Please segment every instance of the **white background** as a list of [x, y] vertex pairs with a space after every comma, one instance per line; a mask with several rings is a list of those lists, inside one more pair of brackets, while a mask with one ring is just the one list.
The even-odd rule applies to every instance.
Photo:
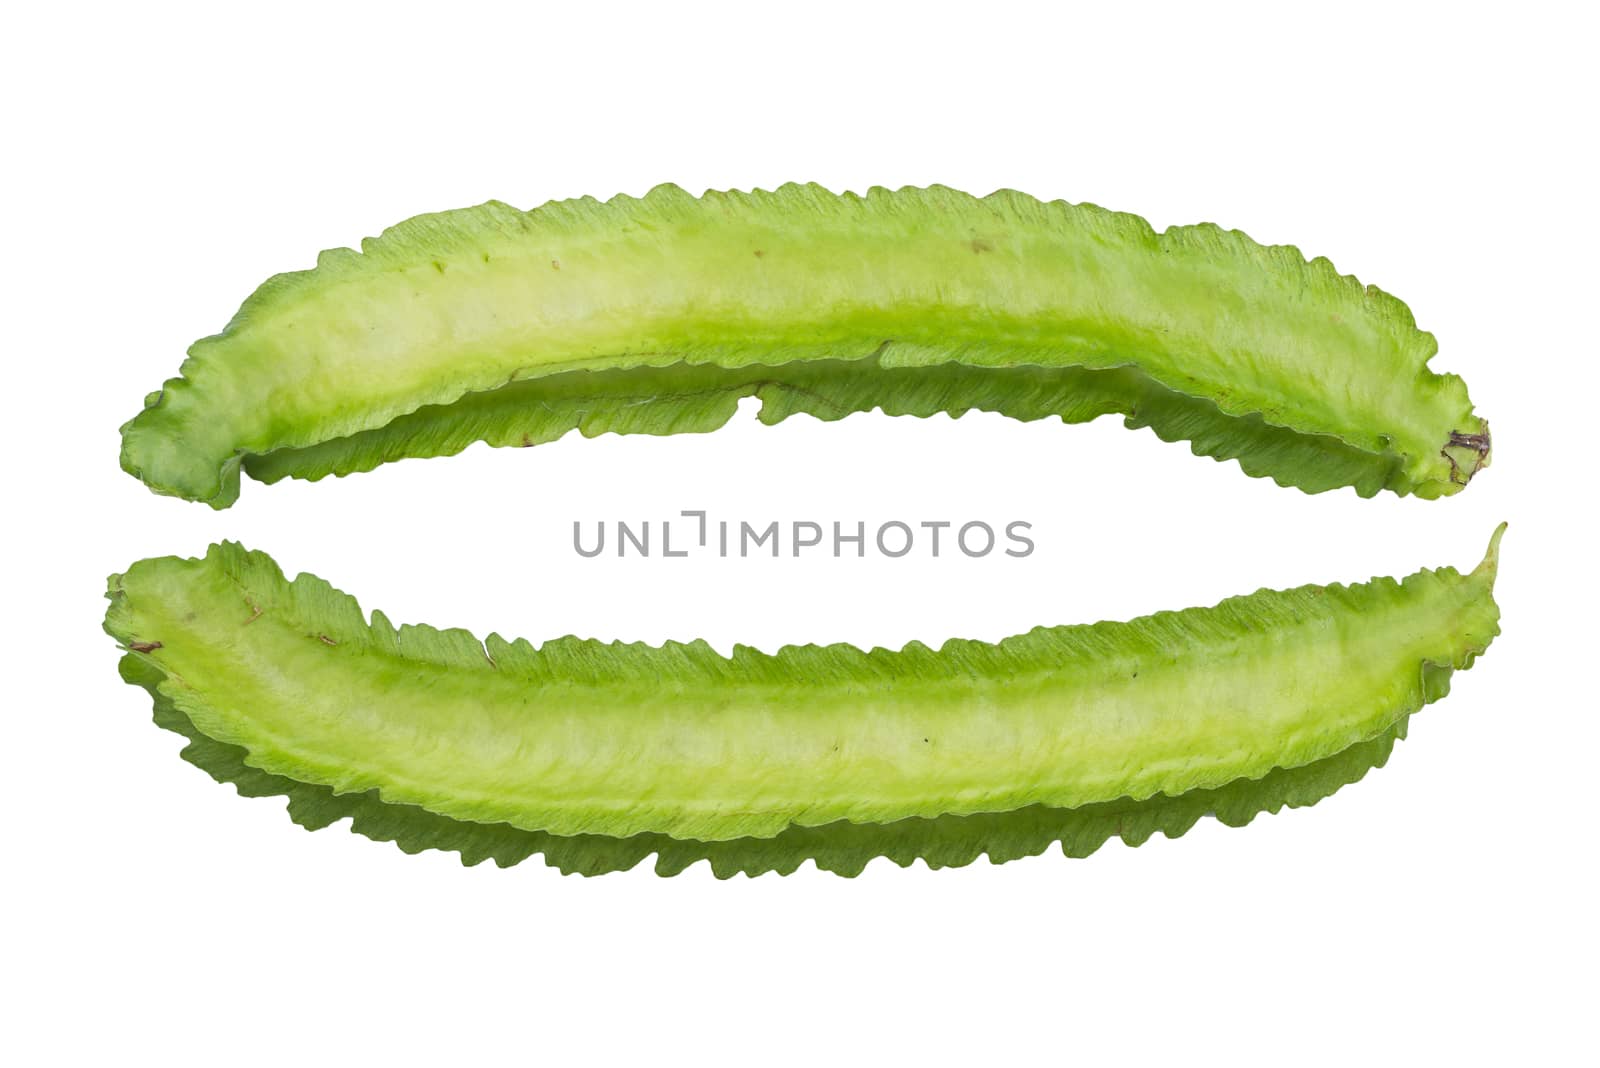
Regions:
[[[1592, 36], [1572, 8], [1523, 3], [1487, 12], [1350, 4], [1196, 12], [1056, 6], [734, 5], [656, 13], [439, 4], [420, 13], [277, 3], [244, 7], [38, 6], [3, 31], [6, 137], [7, 600], [5, 1009], [12, 1064], [77, 1063], [141, 1052], [168, 1064], [554, 1062], [1036, 1063], [1594, 1063], [1593, 700], [1595, 293]], [[877, 863], [853, 882], [815, 872], [718, 883], [705, 871], [565, 879], [536, 861], [505, 871], [291, 825], [277, 800], [243, 800], [181, 761], [99, 630], [104, 576], [145, 555], [192, 554], [227, 536], [327, 578], [396, 618], [514, 635], [783, 642], [933, 643], [1204, 603], [1252, 589], [1473, 564], [1504, 517], [1503, 636], [1448, 700], [1421, 713], [1389, 766], [1317, 807], [1072, 861], [1056, 856], [942, 872]], [[225, 513], [154, 496], [117, 469], [117, 428], [259, 281], [416, 213], [498, 198], [529, 208], [552, 198], [640, 193], [667, 179], [696, 191], [814, 179], [836, 190], [940, 182], [981, 194], [1000, 186], [1142, 213], [1159, 227], [1208, 219], [1318, 254], [1406, 299], [1494, 426], [1495, 463], [1460, 497], [1438, 502], [1291, 492], [1117, 425], [1020, 424], [992, 416], [757, 425], [750, 409], [714, 436], [568, 439], [533, 450], [487, 450], [316, 484], [251, 484]], [[1029, 519], [1039, 547], [1029, 559], [580, 561], [568, 547], [572, 519], [657, 518], [697, 506], [733, 519]]]

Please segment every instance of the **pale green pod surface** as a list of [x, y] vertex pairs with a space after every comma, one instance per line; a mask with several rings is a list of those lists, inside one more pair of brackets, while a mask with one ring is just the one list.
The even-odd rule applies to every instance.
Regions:
[[886, 824], [837, 822], [820, 827], [790, 827], [772, 837], [703, 842], [648, 833], [621, 838], [590, 834], [558, 836], [503, 824], [460, 821], [412, 805], [384, 802], [375, 791], [340, 794], [325, 786], [303, 783], [248, 766], [246, 750], [208, 738], [158, 690], [162, 672], [130, 653], [120, 662], [124, 679], [151, 692], [156, 723], [189, 739], [182, 757], [248, 797], [285, 796], [292, 821], [313, 831], [349, 818], [351, 831], [378, 841], [392, 841], [407, 854], [435, 850], [454, 851], [467, 866], [491, 860], [505, 868], [537, 855], [565, 874], [595, 875], [632, 868], [654, 853], [659, 875], [675, 875], [704, 859], [719, 879], [739, 874], [791, 873], [810, 860], [820, 869], [849, 877], [859, 874], [871, 860], [882, 856], [905, 868], [920, 859], [930, 868], [965, 866], [986, 855], [993, 864], [1038, 855], [1056, 845], [1069, 857], [1087, 857], [1114, 837], [1136, 847], [1157, 834], [1178, 838], [1209, 814], [1229, 826], [1244, 826], [1261, 813], [1314, 804], [1386, 763], [1396, 741], [1406, 735], [1407, 717], [1379, 736], [1303, 767], [1275, 770], [1258, 780], [1237, 780], [1218, 788], [1135, 802], [1128, 799], [1070, 809], [1032, 805], [1008, 812], [906, 819]]
[[397, 458], [450, 454], [473, 444], [532, 445], [570, 431], [662, 434], [715, 429], [730, 417], [740, 396], [760, 395], [767, 423], [802, 410], [826, 419], [872, 408], [913, 416], [978, 409], [1076, 422], [1111, 413], [1257, 475], [1314, 492], [1341, 486], [1435, 497], [1456, 492], [1489, 459], [1489, 433], [1459, 378], [1427, 370], [1437, 345], [1400, 301], [1288, 246], [1267, 247], [1210, 224], [1155, 231], [1140, 217], [1001, 191], [981, 199], [941, 187], [840, 195], [793, 184], [773, 192], [689, 194], [667, 185], [637, 199], [559, 201], [525, 213], [498, 203], [415, 218], [352, 250], [325, 252], [314, 270], [275, 276], [250, 297], [222, 333], [196, 342], [182, 368], [123, 429], [122, 465], [157, 491], [224, 507], [237, 497], [240, 467], [265, 481], [361, 471]]
[[146, 559], [111, 580], [106, 630], [162, 678], [154, 687], [207, 738], [242, 749], [250, 766], [275, 776], [415, 807], [449, 818], [566, 836], [655, 834], [704, 842], [773, 837], [793, 828], [1091, 805], [1187, 794], [1316, 763], [1387, 732], [1445, 689], [1450, 672], [1468, 667], [1499, 630], [1492, 596], [1498, 531], [1485, 562], [1465, 576], [1450, 568], [1358, 584], [1257, 592], [1207, 608], [1161, 613], [1128, 622], [1038, 629], [995, 644], [967, 641], [866, 652], [844, 645], [789, 647], [771, 655], [740, 647], [730, 659], [699, 642], [655, 647], [563, 639], [539, 647], [455, 630], [395, 626], [313, 576], [287, 580], [267, 556], [224, 543], [201, 560]]

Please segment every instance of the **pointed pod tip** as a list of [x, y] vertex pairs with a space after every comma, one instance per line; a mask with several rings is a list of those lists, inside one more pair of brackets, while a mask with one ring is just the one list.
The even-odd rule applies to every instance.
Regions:
[[1485, 573], [1492, 579], [1497, 569], [1499, 558], [1499, 549], [1502, 538], [1508, 526], [1508, 522], [1502, 521], [1496, 528], [1491, 537], [1484, 557], [1472, 574]]

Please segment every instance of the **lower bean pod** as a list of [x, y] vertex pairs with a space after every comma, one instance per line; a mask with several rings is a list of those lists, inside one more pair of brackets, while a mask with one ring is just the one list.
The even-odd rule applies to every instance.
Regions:
[[246, 793], [287, 795], [295, 821], [317, 827], [349, 815], [356, 831], [415, 849], [442, 848], [507, 864], [539, 852], [563, 870], [592, 872], [631, 866], [653, 852], [663, 873], [706, 858], [718, 873], [792, 870], [806, 859], [850, 875], [875, 856], [940, 865], [1035, 854], [1053, 843], [1080, 856], [1116, 834], [1135, 843], [1156, 832], [1178, 835], [1208, 811], [1233, 824], [1286, 805], [1311, 803], [1384, 761], [1414, 711], [1447, 693], [1452, 672], [1469, 667], [1499, 631], [1492, 593], [1499, 531], [1483, 564], [1465, 575], [1448, 568], [1373, 582], [1269, 591], [1121, 623], [1043, 628], [994, 644], [967, 641], [864, 652], [849, 646], [789, 647], [771, 655], [744, 648], [725, 658], [700, 642], [653, 647], [558, 639], [540, 647], [454, 630], [396, 626], [310, 575], [288, 581], [267, 557], [225, 543], [200, 560], [147, 559], [111, 580], [106, 628], [126, 650], [123, 674], [155, 695], [158, 723], [191, 737], [188, 758]]

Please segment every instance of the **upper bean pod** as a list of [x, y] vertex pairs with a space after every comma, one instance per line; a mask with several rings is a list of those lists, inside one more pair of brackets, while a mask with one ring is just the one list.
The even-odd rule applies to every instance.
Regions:
[[264, 480], [349, 473], [402, 457], [453, 454], [476, 441], [526, 446], [567, 433], [704, 431], [723, 424], [741, 396], [760, 395], [768, 423], [802, 410], [826, 419], [877, 407], [896, 415], [988, 409], [1026, 420], [1054, 415], [1072, 423], [1111, 413], [1257, 475], [1312, 492], [1349, 485], [1365, 496], [1384, 489], [1431, 498], [1457, 492], [1489, 458], [1489, 433], [1459, 378], [1427, 370], [1437, 346], [1400, 301], [1288, 246], [1266, 246], [1208, 223], [1157, 232], [1140, 217], [1002, 191], [979, 198], [941, 187], [836, 195], [815, 186], [787, 185], [773, 192], [689, 194], [663, 185], [641, 199], [559, 201], [525, 213], [499, 203], [414, 218], [353, 249], [323, 252], [315, 269], [270, 278], [220, 334], [196, 342], [182, 368], [123, 429], [122, 465], [158, 492], [226, 507], [237, 497], [240, 468]]

